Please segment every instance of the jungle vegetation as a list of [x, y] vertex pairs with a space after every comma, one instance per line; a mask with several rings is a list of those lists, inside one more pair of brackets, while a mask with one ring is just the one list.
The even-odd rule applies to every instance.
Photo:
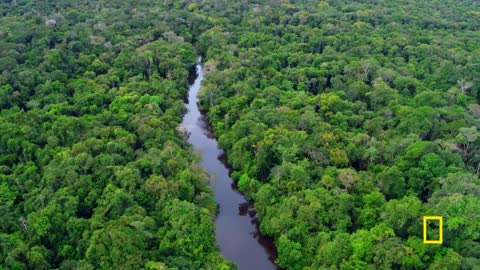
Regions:
[[[346, 0], [312, 1], [261, 1], [244, 7], [241, 2], [217, 10], [221, 15], [210, 29], [202, 33], [198, 39], [197, 48], [206, 56], [209, 72], [204, 83], [202, 104], [221, 146], [225, 149], [239, 187], [254, 201], [262, 234], [274, 237], [279, 256], [278, 264], [287, 269], [478, 269], [480, 262], [480, 105], [480, 4], [475, 1], [350, 1]], [[422, 216], [444, 217], [444, 243], [440, 245], [423, 245]], [[198, 7], [198, 13], [208, 14], [213, 7], [205, 3]], [[429, 238], [438, 239], [438, 226], [428, 229]]]
[[215, 242], [213, 219], [217, 208], [207, 184], [207, 176], [181, 135], [176, 130], [185, 110], [183, 103], [189, 77], [197, 57], [194, 47], [181, 36], [177, 36], [149, 5], [130, 1], [18, 1], [10, 3], [2, 2], [0, 11], [0, 118], [0, 269], [228, 269], [232, 266], [220, 254]]
[[[207, 73], [201, 94], [202, 106], [227, 157], [240, 190], [253, 200], [263, 234], [273, 237], [278, 251], [278, 264], [284, 269], [478, 269], [480, 258], [480, 2], [472, 0], [413, 1], [293, 0], [83, 1], [44, 1], [16, 0], [0, 2], [0, 269], [229, 269], [235, 267], [221, 257], [215, 242], [213, 222], [216, 207], [199, 161], [176, 129], [183, 114], [187, 83], [198, 54], [203, 56]], [[444, 244], [423, 245], [422, 216], [439, 215], [444, 217]], [[428, 230], [434, 238], [439, 229], [433, 226]]]

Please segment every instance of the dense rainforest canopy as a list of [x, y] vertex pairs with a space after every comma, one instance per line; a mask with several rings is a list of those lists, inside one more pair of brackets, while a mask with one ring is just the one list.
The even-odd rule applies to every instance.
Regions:
[[196, 62], [196, 52], [191, 44], [175, 34], [149, 5], [131, 1], [17, 1], [10, 3], [2, 2], [0, 11], [0, 115], [0, 269], [229, 269], [229, 264], [220, 254], [215, 242], [213, 222], [216, 206], [206, 183], [208, 179], [176, 128], [185, 110], [183, 103], [190, 71]]
[[[198, 38], [198, 49], [208, 57], [207, 67], [211, 70], [204, 85], [202, 102], [221, 145], [226, 151], [240, 188], [253, 199], [261, 224], [261, 232], [274, 238], [279, 253], [278, 264], [287, 269], [479, 269], [480, 263], [480, 105], [480, 5], [478, 1], [351, 1], [345, 0], [307, 1], [273, 1], [243, 9], [240, 3], [233, 13], [220, 18], [216, 24]], [[437, 215], [444, 217], [444, 243], [440, 245], [423, 245], [422, 216]], [[429, 229], [430, 237], [438, 236], [438, 227]], [[207, 13], [210, 7], [200, 5], [198, 9]]]
[[[278, 251], [278, 265], [287, 269], [479, 269], [480, 256], [480, 3], [474, 0], [442, 1], [404, 0], [395, 1], [347, 0], [248, 0], [60, 1], [13, 0], [0, 2], [0, 269], [231, 269], [235, 267], [222, 257], [215, 242], [213, 221], [216, 210], [203, 168], [177, 129], [183, 114], [187, 83], [198, 54], [204, 55], [207, 74], [201, 94], [202, 105], [221, 145], [225, 150], [239, 188], [253, 200], [263, 234], [273, 237]], [[424, 245], [422, 238], [422, 216], [439, 215], [444, 217], [444, 244]], [[438, 227], [430, 227], [428, 235], [438, 234]]]

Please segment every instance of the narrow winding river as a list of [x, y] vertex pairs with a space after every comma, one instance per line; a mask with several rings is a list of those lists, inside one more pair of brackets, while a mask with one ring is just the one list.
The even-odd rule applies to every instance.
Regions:
[[275, 250], [272, 241], [261, 236], [258, 231], [257, 221], [249, 203], [242, 194], [237, 191], [232, 180], [229, 175], [229, 169], [221, 162], [223, 151], [219, 148], [216, 140], [210, 133], [202, 115], [199, 110], [197, 95], [204, 76], [200, 60], [196, 67], [197, 75], [196, 80], [190, 85], [187, 107], [188, 111], [183, 120], [183, 124], [190, 134], [188, 142], [192, 144], [194, 149], [202, 154], [202, 165], [210, 175], [210, 185], [214, 193], [214, 197], [219, 206], [219, 213], [215, 222], [215, 228], [216, 239], [222, 253], [225, 258], [237, 264], [239, 270], [261, 270], [278, 269], [276, 265], [272, 262], [275, 258]]

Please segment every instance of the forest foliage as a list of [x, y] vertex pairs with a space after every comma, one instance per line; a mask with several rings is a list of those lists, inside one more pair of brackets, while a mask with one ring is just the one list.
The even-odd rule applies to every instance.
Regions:
[[[209, 71], [202, 92], [202, 105], [234, 171], [232, 175], [241, 189], [254, 201], [262, 233], [275, 239], [279, 265], [287, 269], [477, 269], [480, 264], [480, 105], [480, 28], [479, 5], [476, 1], [348, 1], [341, 0], [307, 1], [269, 1], [226, 3], [216, 9], [220, 16], [211, 28], [200, 35], [196, 46], [206, 57]], [[440, 245], [423, 245], [422, 216], [439, 215], [444, 217], [444, 243]], [[212, 13], [212, 4], [204, 3], [197, 8], [199, 14]], [[438, 228], [431, 227], [429, 237], [438, 236]]]
[[[222, 258], [215, 243], [213, 221], [216, 207], [206, 183], [207, 176], [176, 129], [182, 118], [187, 81], [198, 54], [204, 55], [207, 74], [201, 93], [202, 105], [234, 171], [232, 176], [240, 188], [254, 203], [262, 233], [274, 238], [280, 267], [289, 269], [476, 269], [480, 263], [480, 4], [473, 0], [415, 1], [292, 0], [192, 1], [42, 1], [16, 0], [0, 2], [0, 269], [227, 269], [234, 267]], [[422, 219], [426, 215], [444, 216], [444, 244], [426, 246], [422, 241]], [[433, 236], [439, 228], [429, 228]]]
[[161, 9], [152, 9], [152, 4], [121, 1], [24, 1], [1, 2], [0, 18], [0, 269], [228, 269], [233, 266], [222, 257], [215, 242], [213, 221], [217, 209], [207, 184], [207, 176], [198, 164], [199, 158], [191, 153], [182, 136], [176, 130], [185, 112], [183, 101], [186, 94], [189, 76], [197, 58], [194, 47], [170, 28], [163, 19], [157, 17]]

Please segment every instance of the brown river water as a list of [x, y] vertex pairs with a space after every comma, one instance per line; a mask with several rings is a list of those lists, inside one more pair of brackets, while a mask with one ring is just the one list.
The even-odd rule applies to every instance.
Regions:
[[276, 252], [272, 240], [261, 236], [258, 229], [258, 222], [250, 202], [237, 190], [236, 186], [230, 177], [230, 172], [228, 166], [225, 162], [225, 157], [216, 140], [212, 135], [199, 108], [197, 95], [204, 77], [201, 61], [196, 66], [197, 77], [189, 87], [187, 107], [188, 111], [183, 120], [183, 125], [189, 133], [188, 142], [201, 154], [202, 160], [201, 164], [210, 176], [210, 186], [214, 193], [214, 197], [219, 206], [219, 212], [215, 222], [215, 228], [216, 240], [224, 257], [237, 265], [239, 270], [259, 270], [280, 269], [274, 263]]

